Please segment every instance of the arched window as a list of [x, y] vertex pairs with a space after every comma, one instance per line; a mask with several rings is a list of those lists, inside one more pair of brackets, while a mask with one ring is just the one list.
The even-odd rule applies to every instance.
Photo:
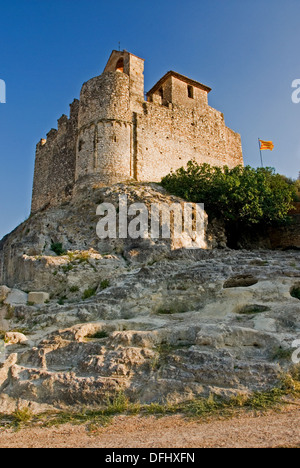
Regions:
[[124, 62], [123, 58], [120, 58], [117, 63], [116, 66], [116, 71], [122, 72], [123, 74], [124, 70]]
[[194, 90], [193, 86], [188, 85], [187, 87], [188, 93], [188, 97], [192, 99], [194, 98]]

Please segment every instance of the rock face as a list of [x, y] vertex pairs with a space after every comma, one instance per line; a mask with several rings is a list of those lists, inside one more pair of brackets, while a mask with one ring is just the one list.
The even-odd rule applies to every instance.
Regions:
[[1, 286], [0, 289], [0, 302], [4, 302], [6, 299], [8, 295], [11, 291], [7, 286]]
[[4, 299], [4, 304], [12, 306], [14, 305], [18, 305], [23, 304], [24, 306], [27, 302], [28, 298], [28, 294], [27, 294], [24, 292], [17, 289], [12, 289], [8, 294], [5, 300]]
[[30, 292], [28, 295], [28, 303], [36, 304], [36, 305], [40, 304], [44, 304], [44, 303], [49, 301], [50, 297], [49, 293], [41, 292]]
[[[300, 303], [297, 292], [300, 288], [300, 253], [296, 251], [232, 251], [228, 249], [173, 249], [170, 242], [160, 242], [119, 240], [104, 242], [96, 238], [90, 227], [96, 225], [94, 195], [89, 199], [82, 197], [83, 209], [80, 203], [41, 213], [30, 219], [2, 242], [1, 253], [3, 283], [8, 286], [0, 288], [4, 302], [14, 293], [8, 287], [34, 291], [49, 291], [50, 302], [34, 301], [21, 290], [23, 301], [3, 304], [3, 319], [8, 327], [6, 331], [6, 361], [0, 365], [0, 411], [12, 411], [17, 407], [30, 405], [35, 410], [56, 407], [97, 406], [121, 389], [133, 400], [150, 403], [173, 397], [179, 400], [212, 394], [228, 396], [242, 392], [265, 390], [279, 384], [283, 374], [294, 366], [291, 358], [293, 342], [300, 338]], [[121, 186], [132, 196], [154, 200], [154, 188]], [[50, 249], [51, 243], [62, 243], [66, 255], [56, 256]], [[210, 239], [220, 246], [223, 241], [221, 228], [215, 227], [218, 239]], [[108, 190], [112, 198], [121, 189], [117, 186]], [[166, 195], [158, 191], [155, 196], [165, 199]], [[96, 191], [97, 198], [103, 192]]]
[[[293, 365], [291, 358], [293, 341], [300, 336], [300, 300], [291, 296], [291, 290], [300, 284], [299, 253], [292, 252], [200, 251], [172, 251], [163, 259], [153, 264], [128, 262], [126, 270], [121, 266], [119, 276], [117, 268], [108, 288], [98, 290], [95, 295], [85, 300], [66, 298], [63, 306], [53, 299], [47, 304], [36, 306], [15, 306], [10, 326], [26, 327], [30, 332], [31, 347], [25, 348], [19, 344], [7, 346], [7, 354], [17, 355], [17, 359], [11, 361], [9, 369], [0, 382], [0, 392], [6, 408], [13, 409], [16, 403], [42, 405], [51, 405], [56, 407], [88, 405], [93, 406], [101, 404], [107, 397], [122, 389], [132, 400], [145, 402], [162, 401], [172, 396], [183, 400], [194, 396], [216, 394], [227, 396], [241, 392], [265, 390], [279, 383], [283, 372], [287, 372]], [[253, 285], [232, 284], [229, 289], [223, 285], [241, 276], [257, 278]], [[77, 278], [84, 282], [85, 270], [76, 269]], [[252, 264], [259, 255], [261, 266]]]
[[[175, 203], [183, 203], [182, 199], [170, 196], [157, 184], [133, 184], [129, 185], [119, 184], [108, 188], [83, 189], [73, 201], [56, 208], [49, 209], [32, 216], [12, 233], [0, 242], [0, 283], [12, 287], [30, 291], [46, 291], [52, 294], [64, 281], [60, 274], [54, 276], [55, 271], [59, 273], [65, 268], [70, 268], [70, 256], [64, 256], [56, 257], [51, 249], [52, 244], [62, 244], [64, 251], [77, 252], [77, 261], [84, 264], [86, 272], [86, 282], [92, 283], [98, 281], [100, 274], [105, 278], [109, 277], [112, 263], [108, 255], [113, 254], [116, 268], [120, 271], [121, 266], [126, 267], [126, 263], [134, 254], [135, 260], [139, 262], [147, 257], [147, 261], [156, 261], [169, 250], [173, 247], [173, 241], [169, 239], [109, 239], [100, 240], [95, 230], [100, 217], [96, 215], [97, 205], [104, 203], [112, 203], [119, 212], [119, 195], [125, 195], [128, 199], [128, 205], [143, 202], [150, 211], [151, 203], [160, 203], [168, 205]], [[199, 242], [200, 247], [214, 248], [226, 246], [226, 238], [222, 224], [215, 222], [210, 224], [205, 234], [205, 238]], [[177, 248], [194, 246], [188, 245], [184, 235], [181, 239], [177, 239]], [[88, 251], [90, 258], [84, 257]], [[75, 284], [77, 275], [73, 275]], [[195, 247], [198, 247], [196, 238]]]

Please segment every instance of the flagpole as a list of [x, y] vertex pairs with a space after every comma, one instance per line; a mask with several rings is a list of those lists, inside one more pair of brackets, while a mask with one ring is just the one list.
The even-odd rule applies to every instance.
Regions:
[[260, 153], [261, 164], [262, 168], [264, 167], [263, 162], [262, 152], [261, 149], [260, 138], [258, 138], [259, 149]]

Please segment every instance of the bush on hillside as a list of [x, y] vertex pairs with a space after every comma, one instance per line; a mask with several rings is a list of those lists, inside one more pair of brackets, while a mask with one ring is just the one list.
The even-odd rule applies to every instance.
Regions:
[[162, 185], [168, 192], [181, 197], [191, 202], [204, 203], [206, 211], [209, 217], [216, 217], [224, 220], [227, 226], [238, 228], [238, 226], [251, 226], [259, 224], [263, 225], [284, 222], [288, 220], [288, 214], [296, 197], [295, 184], [290, 184], [283, 176], [276, 174], [273, 168], [259, 168], [255, 169], [249, 166], [240, 166], [230, 169], [226, 166], [222, 168], [205, 164], [199, 165], [191, 160], [186, 167], [171, 173], [162, 179]]

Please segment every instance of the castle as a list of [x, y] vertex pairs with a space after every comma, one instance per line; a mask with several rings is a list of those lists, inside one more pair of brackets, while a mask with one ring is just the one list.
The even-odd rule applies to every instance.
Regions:
[[70, 106], [70, 117], [63, 115], [58, 121], [58, 130], [53, 129], [37, 144], [32, 201], [32, 213], [69, 200], [84, 186], [99, 186], [132, 180], [139, 181], [158, 181], [172, 170], [185, 166], [188, 161], [193, 160], [199, 163], [207, 162], [213, 165], [233, 167], [243, 163], [242, 149], [240, 135], [226, 127], [223, 114], [208, 105], [208, 95], [210, 88], [171, 70], [159, 80], [147, 94], [147, 101], [144, 96], [144, 60], [126, 51], [113, 51], [102, 74], [83, 84], [79, 100], [75, 100]]

